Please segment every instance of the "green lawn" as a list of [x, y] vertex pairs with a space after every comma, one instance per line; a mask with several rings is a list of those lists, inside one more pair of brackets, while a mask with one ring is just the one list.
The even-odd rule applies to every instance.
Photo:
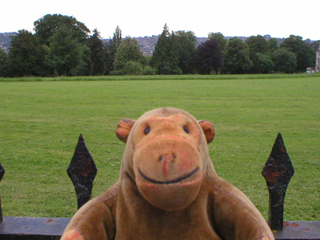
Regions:
[[245, 192], [263, 214], [267, 218], [268, 200], [268, 193], [264, 179], [261, 174], [262, 168], [269, 155], [278, 132], [282, 133], [287, 149], [295, 169], [295, 174], [288, 188], [285, 204], [285, 220], [320, 220], [320, 215], [320, 130], [320, 75], [234, 75], [212, 76], [170, 76], [53, 78], [42, 78], [0, 79], [0, 161], [7, 172], [0, 184], [3, 216], [71, 217], [75, 213], [77, 205], [73, 185], [65, 172], [73, 155], [79, 134], [82, 133], [98, 168], [98, 174], [94, 183], [93, 197], [99, 195], [118, 179], [121, 159], [125, 145], [117, 139], [114, 132], [118, 121], [123, 118], [137, 118], [146, 111], [157, 107], [170, 106], [181, 108], [189, 112], [199, 119], [206, 119], [212, 122], [216, 129], [216, 138], [209, 146], [210, 154], [218, 174]]

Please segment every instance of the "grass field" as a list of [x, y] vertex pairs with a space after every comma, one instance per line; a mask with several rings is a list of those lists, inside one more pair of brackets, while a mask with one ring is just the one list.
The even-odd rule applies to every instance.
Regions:
[[114, 132], [118, 121], [123, 118], [137, 118], [146, 111], [157, 107], [170, 106], [181, 108], [191, 113], [197, 118], [211, 121], [216, 129], [216, 138], [209, 146], [210, 154], [218, 174], [245, 192], [267, 219], [268, 194], [265, 182], [261, 174], [262, 168], [269, 155], [278, 132], [282, 133], [287, 149], [295, 169], [295, 174], [289, 185], [285, 203], [285, 220], [320, 220], [320, 130], [320, 75], [265, 75], [181, 76], [57, 78], [38, 78], [0, 79], [0, 161], [7, 172], [0, 184], [3, 216], [71, 217], [75, 213], [77, 204], [73, 186], [66, 173], [76, 145], [79, 134], [82, 133], [98, 168], [98, 174], [94, 183], [93, 197], [99, 195], [118, 179], [122, 155], [125, 145], [117, 139]]

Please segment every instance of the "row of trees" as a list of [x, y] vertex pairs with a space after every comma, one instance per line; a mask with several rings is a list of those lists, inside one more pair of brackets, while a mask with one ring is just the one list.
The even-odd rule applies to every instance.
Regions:
[[160, 74], [175, 73], [198, 73], [202, 74], [223, 73], [239, 74], [244, 73], [262, 73], [283, 72], [287, 73], [300, 72], [305, 72], [307, 67], [314, 66], [315, 62], [315, 52], [319, 45], [319, 41], [308, 44], [299, 36], [292, 35], [284, 40], [279, 47], [277, 38], [268, 40], [259, 35], [249, 37], [245, 42], [238, 38], [231, 38], [228, 42], [221, 33], [210, 33], [207, 41], [195, 48], [196, 43], [196, 39], [192, 32], [175, 32], [169, 33], [165, 26], [164, 30], [158, 41], [151, 61], [151, 65], [156, 67]]
[[187, 74], [198, 73], [202, 74], [239, 73], [304, 72], [307, 67], [315, 65], [315, 51], [318, 47], [319, 41], [308, 45], [301, 37], [292, 35], [279, 46], [276, 39], [265, 40], [262, 36], [250, 36], [245, 42], [238, 38], [231, 38], [228, 42], [221, 33], [210, 33], [207, 41], [198, 46], [194, 33], [182, 31], [170, 32], [166, 24], [158, 39], [153, 56], [143, 56], [137, 41], [129, 37], [123, 39], [121, 29], [117, 27], [111, 40], [107, 42], [103, 42], [97, 29], [93, 30], [93, 34], [89, 36], [90, 31], [85, 25], [72, 17], [54, 14], [45, 16], [34, 23], [34, 34], [25, 30], [19, 31], [17, 35], [12, 38], [9, 55], [0, 49], [0, 76], [7, 76], [12, 77], [16, 76], [97, 75], [120, 74]]

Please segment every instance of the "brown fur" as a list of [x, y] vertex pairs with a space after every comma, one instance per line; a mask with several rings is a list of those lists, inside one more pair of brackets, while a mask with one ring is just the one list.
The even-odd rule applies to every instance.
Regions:
[[129, 239], [179, 239], [183, 240], [192, 239], [247, 239], [273, 240], [273, 235], [263, 217], [247, 197], [239, 190], [218, 176], [209, 157], [207, 144], [213, 140], [215, 133], [213, 126], [207, 121], [198, 121], [191, 115], [181, 110], [173, 108], [163, 108], [150, 111], [141, 116], [138, 120], [123, 120], [118, 124], [116, 132], [119, 139], [127, 143], [123, 158], [120, 178], [113, 186], [100, 196], [90, 201], [81, 208], [72, 219], [61, 239], [63, 240], [112, 239], [122, 240]]

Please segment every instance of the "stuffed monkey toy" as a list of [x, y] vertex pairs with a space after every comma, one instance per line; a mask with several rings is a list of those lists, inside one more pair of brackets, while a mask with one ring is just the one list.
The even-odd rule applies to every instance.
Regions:
[[79, 209], [68, 225], [61, 239], [66, 240], [125, 240], [129, 239], [148, 240], [208, 240], [231, 239], [254, 240], [274, 240], [273, 234], [265, 220], [250, 200], [238, 189], [217, 175], [210, 158], [207, 144], [213, 140], [215, 133], [213, 125], [207, 121], [198, 121], [190, 114], [182, 110], [174, 108], [160, 108], [145, 113], [137, 120], [126, 119], [119, 122], [116, 133], [120, 140], [126, 143], [126, 147], [122, 160], [121, 171], [119, 180], [101, 195], [91, 200]]

